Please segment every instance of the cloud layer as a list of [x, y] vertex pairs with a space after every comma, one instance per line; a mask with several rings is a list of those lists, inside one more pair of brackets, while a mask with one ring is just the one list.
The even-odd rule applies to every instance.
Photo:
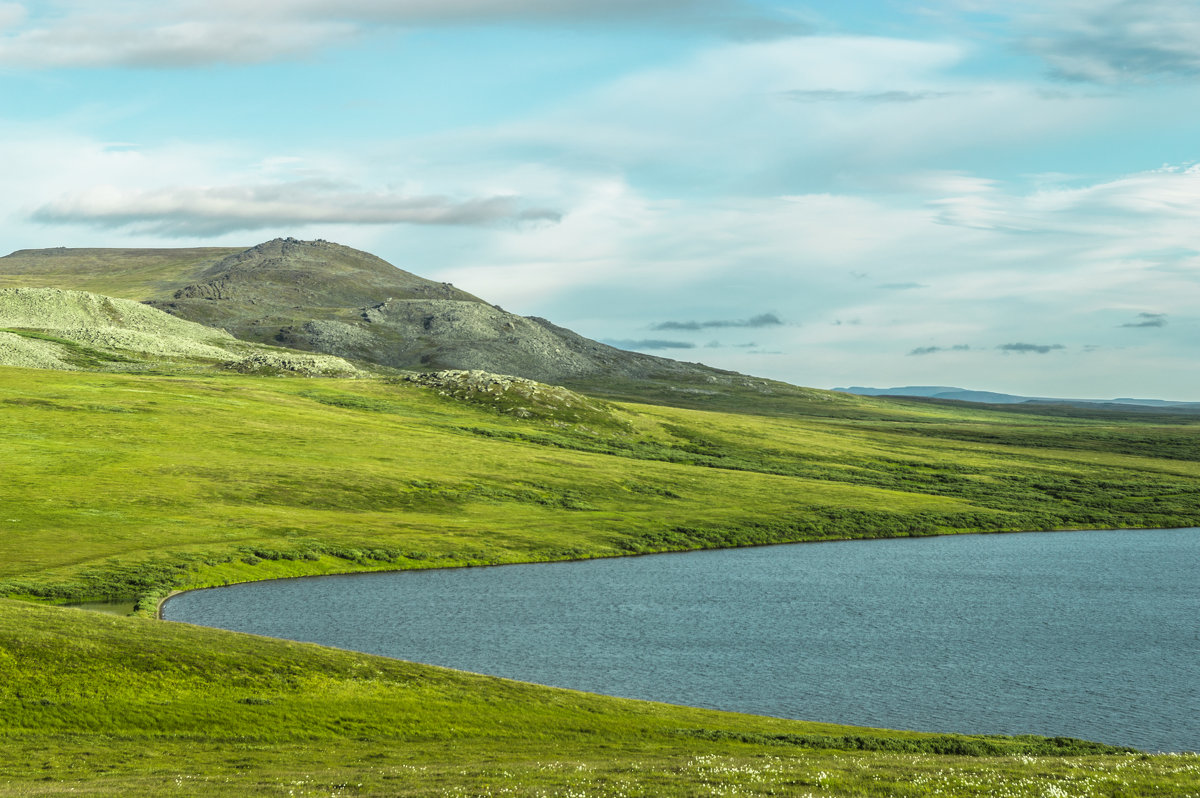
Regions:
[[41, 205], [30, 217], [36, 222], [52, 224], [80, 224], [103, 228], [132, 228], [141, 232], [174, 237], [220, 235], [235, 231], [263, 230], [315, 224], [387, 225], [402, 224], [439, 225], [477, 225], [504, 222], [558, 222], [562, 217], [558, 211], [529, 207], [518, 198], [501, 196], [458, 200], [437, 196], [407, 196], [378, 192], [365, 192], [317, 181], [255, 185], [206, 187], [184, 186], [145, 190], [126, 190], [101, 186]]
[[1200, 5], [1174, 0], [1059, 0], [1043, 4], [1019, 17], [1024, 33], [1023, 46], [1044, 59], [1054, 74], [1064, 79], [1112, 84], [1147, 81], [1165, 77], [1188, 78], [1200, 75]]
[[692, 349], [696, 347], [695, 343], [662, 339], [623, 339], [605, 341], [610, 345], [621, 349], [632, 350], [659, 350], [682, 349]]
[[1138, 314], [1139, 321], [1125, 323], [1119, 326], [1126, 328], [1158, 328], [1165, 327], [1167, 323], [1167, 314], [1142, 312]]
[[1062, 350], [1067, 348], [1060, 344], [1052, 344], [1008, 343], [997, 346], [996, 349], [1006, 353], [1027, 354], [1047, 354], [1053, 351]]
[[766, 313], [757, 315], [745, 320], [718, 320], [696, 321], [666, 321], [652, 325], [651, 329], [658, 331], [674, 330], [683, 331], [696, 331], [708, 329], [733, 328], [762, 328], [782, 325], [783, 323], [778, 316], [772, 313]]
[[610, 0], [600, 3], [556, 0], [267, 0], [251, 3], [225, 1], [163, 0], [151, 3], [128, 0], [99, 4], [85, 0], [62, 0], [46, 12], [32, 15], [22, 3], [0, 3], [0, 64], [27, 67], [91, 67], [190, 68], [218, 64], [253, 64], [308, 56], [326, 48], [347, 45], [372, 37], [381, 27], [512, 25], [597, 26], [711, 32], [733, 37], [766, 38], [803, 33], [808, 27], [787, 14], [766, 13], [759, 6], [740, 0]]

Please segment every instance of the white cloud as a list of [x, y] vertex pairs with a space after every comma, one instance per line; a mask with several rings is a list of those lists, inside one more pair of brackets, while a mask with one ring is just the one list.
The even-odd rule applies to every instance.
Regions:
[[86, 67], [91, 66], [190, 67], [222, 63], [233, 64], [257, 63], [308, 54], [321, 48], [350, 41], [360, 32], [356, 25], [332, 20], [320, 21], [280, 20], [262, 24], [247, 24], [243, 20], [224, 18], [172, 18], [165, 14], [129, 16], [88, 11], [49, 23], [39, 20], [6, 35], [0, 33], [0, 64], [29, 67]]
[[[829, 194], [682, 202], [650, 199], [625, 182], [598, 183], [580, 196], [561, 226], [520, 233], [502, 230], [487, 233], [470, 265], [444, 270], [443, 277], [519, 312], [541, 314], [592, 337], [626, 341], [645, 338], [670, 307], [670, 318], [747, 318], [767, 307], [790, 324], [745, 334], [772, 357], [753, 355], [731, 337], [725, 347], [697, 349], [697, 357], [713, 365], [813, 385], [933, 382], [1038, 394], [1173, 393], [1200, 388], [1200, 381], [1183, 379], [1178, 367], [1169, 378], [1149, 367], [1191, 359], [1200, 289], [1200, 233], [1194, 226], [1193, 190], [1200, 177], [1194, 169], [1153, 171], [1066, 189], [1017, 190], [1002, 182], [960, 173], [914, 175], [908, 185], [929, 199], [925, 204], [909, 195], [874, 198]], [[946, 224], [947, 209], [965, 197], [987, 200], [990, 215], [986, 224]], [[1151, 333], [1122, 326], [1148, 309], [1173, 319]], [[1013, 358], [1013, 342], [1058, 347], [1043, 358]], [[931, 358], [908, 358], [907, 353], [930, 346], [947, 350]], [[880, 291], [879, 285], [920, 283], [920, 291]]]
[[[931, 228], [944, 243], [961, 236], [960, 231], [932, 224], [930, 212], [920, 208], [892, 208], [862, 197], [821, 195], [693, 201], [651, 199], [624, 181], [602, 179], [573, 187], [574, 197], [561, 224], [536, 230], [499, 230], [492, 232], [477, 255], [442, 274], [474, 292], [531, 313], [535, 306], [558, 308], [568, 317], [593, 311], [599, 291], [622, 297], [620, 303], [604, 305], [609, 318], [638, 324], [660, 321], [666, 300], [676, 316], [715, 318], [749, 318], [768, 308], [784, 317], [800, 319], [833, 311], [860, 294], [875, 290], [849, 277], [849, 271], [869, 263], [884, 283], [898, 260], [903, 262]], [[731, 296], [727, 286], [735, 286], [741, 305], [724, 306]], [[632, 338], [638, 333], [631, 329], [608, 337]], [[774, 305], [782, 297], [788, 305]]]
[[1057, 233], [1087, 235], [1103, 239], [1126, 238], [1140, 250], [1146, 247], [1146, 223], [1155, 225], [1155, 246], [1200, 246], [1200, 234], [1194, 229], [1194, 220], [1200, 212], [1200, 166], [1168, 167], [1125, 176], [1081, 187], [1040, 189], [1024, 195], [1007, 193], [997, 184], [978, 186], [971, 192], [938, 200], [930, 204], [939, 209], [939, 219], [942, 223], [960, 226], [1031, 233]]
[[126, 228], [171, 237], [215, 236], [235, 231], [274, 229], [287, 226], [325, 224], [380, 225], [398, 224], [473, 225], [510, 221], [559, 221], [558, 211], [528, 207], [520, 198], [508, 196], [479, 197], [459, 200], [440, 196], [409, 196], [386, 192], [373, 192], [325, 181], [297, 181], [281, 183], [217, 186], [180, 186], [131, 190], [101, 185], [57, 199], [37, 209], [32, 215], [33, 221], [53, 224], [80, 224], [104, 228]]
[[27, 16], [27, 12], [24, 6], [18, 3], [6, 2], [0, 3], [0, 32], [6, 28], [15, 26], [23, 22]]
[[342, 239], [346, 243], [370, 244], [375, 235], [366, 229], [403, 225], [461, 226], [488, 225], [527, 227], [555, 223], [559, 212], [545, 202], [527, 200], [501, 182], [443, 180], [429, 184], [408, 178], [402, 165], [390, 168], [360, 156], [304, 153], [257, 157], [253, 149], [225, 144], [177, 144], [149, 147], [126, 144], [118, 146], [53, 129], [0, 124], [0, 141], [6, 168], [0, 172], [0, 238], [25, 246], [76, 245], [154, 245], [156, 238], [186, 238], [244, 244], [246, 231], [263, 230], [268, 237], [283, 234]]
[[507, 24], [654, 26], [667, 31], [707, 30], [758, 37], [795, 34], [806, 29], [786, 14], [765, 13], [743, 0], [606, 0], [603, 4], [570, 0], [260, 0], [253, 2], [226, 0], [160, 0], [120, 0], [99, 4], [85, 0], [60, 0], [50, 12], [28, 18], [23, 7], [14, 3], [0, 4], [0, 64], [30, 67], [134, 66], [179, 68], [219, 64], [249, 64], [306, 56], [332, 46], [346, 45], [385, 26], [400, 27]]
[[[520, 21], [581, 22], [614, 21], [622, 24], [637, 23], [650, 19], [674, 19], [676, 24], [686, 24], [689, 18], [711, 16], [749, 16], [754, 14], [752, 7], [735, 0], [607, 0], [603, 3], [589, 3], [576, 0], [259, 0], [253, 13], [260, 15], [329, 18], [351, 18], [386, 21], [402, 24], [471, 24]], [[193, 6], [237, 13], [243, 8], [242, 4], [228, 0], [210, 0]]]
[[[574, 169], [630, 176], [681, 196], [697, 193], [775, 194], [797, 192], [888, 189], [894, 175], [918, 172], [947, 174], [946, 163], [973, 158], [990, 148], [1014, 148], [1037, 142], [1076, 141], [1081, 129], [1109, 122], [1119, 106], [1112, 98], [1047, 99], [1034, 87], [1015, 82], [968, 80], [952, 76], [969, 52], [959, 45], [869, 37], [810, 37], [714, 46], [672, 64], [632, 74], [535, 116], [479, 132], [438, 137], [441, 152], [463, 150], [502, 158], [535, 157]], [[903, 102], [798, 102], [794, 92], [844, 92], [859, 96], [934, 96], [938, 99]]]

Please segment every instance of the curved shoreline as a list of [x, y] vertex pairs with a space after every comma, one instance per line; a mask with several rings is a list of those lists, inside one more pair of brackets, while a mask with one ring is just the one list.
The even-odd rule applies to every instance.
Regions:
[[314, 574], [302, 574], [291, 576], [271, 576], [258, 579], [248, 579], [217, 585], [210, 585], [172, 590], [157, 600], [154, 617], [163, 621], [162, 610], [167, 601], [176, 596], [200, 590], [209, 590], [241, 584], [289, 580], [316, 579], [323, 577], [378, 573], [398, 573], [413, 571], [453, 570], [577, 562], [605, 559], [616, 559], [685, 554], [703, 551], [728, 551], [769, 547], [840, 542], [916, 539], [973, 535], [1007, 535], [1050, 534], [1064, 532], [1144, 531], [1200, 529], [1200, 526], [1154, 527], [1079, 527], [1038, 530], [969, 530], [921, 534], [831, 537], [748, 544], [739, 546], [678, 549], [649, 552], [631, 552], [585, 557], [573, 557], [550, 560], [517, 560], [509, 562], [428, 566], [422, 565], [406, 568], [355, 569]]
[[[498, 659], [494, 669], [489, 669], [485, 664], [481, 664], [478, 657], [474, 660], [468, 659], [463, 662], [468, 664], [464, 672], [478, 672], [489, 673], [512, 674], [504, 677], [507, 678], [515, 678], [522, 681], [530, 681], [527, 677], [518, 675], [523, 672], [518, 668], [514, 670], [514, 665], [515, 661], [510, 657], [506, 660], [502, 657]], [[310, 579], [319, 576], [352, 576], [356, 574], [374, 573], [379, 574], [397, 574], [405, 570], [419, 570], [428, 572], [434, 570], [447, 570], [440, 568], [431, 569], [429, 568], [423, 568], [419, 569], [389, 569], [370, 571], [356, 571], [295, 577], [287, 577], [271, 580], [248, 580], [241, 584], [250, 584], [254, 581], [290, 581], [296, 579]], [[1052, 530], [1055, 531], [1071, 531], [1079, 533], [1090, 532], [1101, 532], [1118, 533], [1127, 532], [1131, 533], [1142, 532], [1170, 532], [1179, 531], [1185, 534], [1188, 532], [1200, 532], [1200, 527], [1154, 527], [1152, 528], [1139, 529], [1121, 528], [1116, 529], [1060, 530]], [[613, 689], [614, 693], [627, 696], [638, 695], [644, 696], [649, 695], [652, 700], [665, 700], [671, 703], [678, 703], [685, 704], [689, 703], [685, 695], [681, 700], [679, 696], [673, 694], [669, 691], [664, 694], [660, 693], [658, 697], [654, 697], [654, 693], [638, 692], [619, 692], [620, 688], [610, 685]], [[322, 601], [333, 601], [332, 596], [334, 592], [340, 595], [341, 588], [330, 588], [328, 587], [315, 593], [308, 593], [302, 592], [296, 595], [294, 588], [289, 592], [281, 595], [292, 596], [291, 601], [304, 601], [302, 597], [307, 595], [311, 598], [318, 596], [323, 596]], [[724, 707], [727, 711], [744, 712], [749, 712], [753, 714], [765, 714], [771, 716], [783, 717], [801, 719], [807, 718], [807, 715], [787, 714], [786, 713], [781, 715], [776, 712], [769, 709], [764, 713], [761, 708], [755, 709], [752, 704], [749, 708], [725, 705]], [[373, 650], [368, 646], [364, 649], [361, 644], [356, 647], [352, 642], [348, 647], [343, 643], [338, 643], [337, 647], [369, 653], [375, 655], [389, 656], [401, 659], [410, 659], [406, 654], [399, 654], [389, 653], [386, 648], [377, 648]], [[454, 585], [461, 583], [443, 581], [439, 579], [432, 583], [440, 586], [435, 589], [440, 600], [432, 606], [436, 607], [442, 606], [441, 601], [446, 599], [448, 594], [453, 594], [455, 591]], [[1114, 739], [1112, 738], [1105, 738], [1101, 732], [1093, 728], [1089, 730], [1087, 722], [1081, 725], [1077, 724], [1075, 729], [1068, 728], [1063, 733], [1073, 736], [1088, 736], [1095, 737], [1099, 735], [1100, 739]], [[1153, 746], [1165, 746], [1183, 745], [1180, 743], [1170, 743], [1170, 734], [1162, 739], [1157, 735], [1152, 733], [1147, 735], [1143, 734], [1143, 740], [1142, 745], [1151, 745], [1145, 750], [1153, 750]], [[713, 553], [722, 551], [727, 552], [734, 552], [741, 548], [753, 548], [757, 549], [767, 547], [764, 545], [751, 547], [739, 547], [704, 549], [694, 549], [685, 551], [665, 552], [663, 553], [685, 554], [683, 553], [699, 554], [703, 552]], [[859, 717], [852, 722], [858, 725], [865, 725], [869, 726], [882, 725], [888, 725], [888, 718], [880, 716]], [[704, 689], [700, 688], [700, 695], [695, 696], [702, 705], [714, 707], [723, 706], [719, 703], [713, 703], [716, 699], [713, 694], [704, 695]], [[551, 677], [551, 680], [560, 679], [562, 680], [553, 682], [559, 686], [566, 686], [570, 689], [582, 689], [586, 690], [590, 688], [570, 687], [574, 684], [581, 684], [578, 681], [574, 682], [563, 678], [562, 673], [557, 676]], [[158, 608], [160, 617], [162, 616], [163, 608], [167, 600], [181, 594], [209, 588], [198, 588], [193, 590], [179, 591], [175, 591], [161, 601]], [[1129, 728], [1136, 729], [1149, 729], [1153, 732], [1154, 727], [1153, 724], [1147, 725], [1148, 721], [1144, 718], [1139, 718], [1140, 726], [1135, 725]], [[310, 635], [316, 633], [311, 629], [306, 633], [301, 633], [302, 636], [295, 638], [283, 638], [287, 639], [320, 640], [320, 636], [304, 636], [305, 634]], [[565, 564], [569, 562], [581, 562], [586, 559], [618, 559], [615, 557], [610, 558], [577, 558], [570, 560], [565, 560], [553, 561]], [[925, 733], [938, 733], [938, 726], [933, 724], [928, 723], [928, 718], [923, 727], [930, 730]], [[865, 540], [869, 539], [882, 540], [898, 540], [897, 536], [887, 538], [856, 538], [844, 539], [840, 542], [845, 542], [849, 540]], [[443, 659], [439, 660], [431, 653], [426, 653], [427, 657], [433, 658], [433, 664], [437, 664], [449, 662], [453, 662], [453, 659]], [[685, 565], [679, 565], [675, 566], [668, 566], [668, 571], [673, 571], [677, 574], [681, 572], [681, 569], [687, 570], [689, 567]], [[970, 722], [969, 715], [963, 717], [968, 720], [957, 728], [975, 728], [975, 722]], [[533, 683], [538, 683], [547, 677], [545, 673], [538, 677], [536, 670], [530, 673], [534, 674]], [[904, 537], [951, 537], [951, 535], [922, 535], [920, 536], [901, 536]], [[1080, 714], [1078, 717], [1085, 720], [1090, 717], [1098, 717], [1103, 718], [1103, 715], [1098, 715]], [[226, 622], [232, 624], [220, 628], [237, 629], [237, 623], [231, 620]], [[363, 596], [373, 603], [377, 603], [381, 600], [377, 597], [372, 599], [369, 594]], [[517, 564], [532, 565], [537, 564], [537, 560], [532, 562], [516, 563], [505, 563], [503, 564], [519, 565]], [[903, 562], [910, 559], [913, 555], [909, 554], [900, 557], [899, 561]], [[1027, 549], [1014, 549], [1004, 548], [999, 551], [1027, 551]], [[1057, 544], [1051, 544], [1051, 548], [1047, 551], [1061, 550]], [[1039, 724], [1031, 724], [1023, 728], [1035, 729], [1039, 728]], [[251, 616], [259, 614], [258, 610], [250, 609], [248, 613]], [[468, 567], [485, 567], [483, 566], [458, 566], [453, 569], [455, 570]], [[820, 563], [826, 561], [824, 557], [819, 557], [814, 562]], [[1019, 534], [1028, 535], [1033, 535], [1034, 531], [1024, 531]], [[982, 725], [987, 726], [986, 720], [981, 721], [978, 717], [976, 720]], [[807, 542], [836, 542], [832, 540], [821, 540], [819, 541], [804, 541]], [[252, 625], [242, 627], [245, 629], [252, 630], [256, 627]], [[418, 637], [408, 641], [411, 644], [415, 640], [422, 639], [418, 633]], [[418, 658], [409, 661], [420, 662], [424, 662], [424, 659]], [[766, 544], [776, 546], [785, 546], [791, 544]], [[1123, 546], [1128, 550], [1129, 543], [1123, 544], [1115, 544]], [[1055, 728], [1052, 723], [1049, 727], [1045, 726], [1040, 726], [1040, 728]], [[416, 649], [411, 649], [414, 651], [424, 650], [418, 645]], [[949, 551], [964, 551], [962, 548], [958, 548]], [[250, 631], [251, 634], [263, 634], [260, 632]], [[496, 584], [490, 581], [479, 584]], [[970, 551], [977, 550], [975, 546], [971, 546]], [[919, 568], [913, 573], [919, 573], [923, 569]], [[896, 723], [897, 718], [892, 718], [891, 723]], [[1101, 723], [1102, 728], [1107, 728], [1107, 724]], [[1022, 728], [1021, 724], [1010, 728]], [[234, 604], [242, 604], [242, 602], [235, 600]], [[995, 550], [989, 547], [984, 550], [989, 551]], [[902, 719], [901, 723], [904, 728], [908, 728], [908, 726], [903, 726], [904, 722]], [[856, 555], [846, 555], [856, 559]], [[623, 689], [631, 689], [627, 684]], [[582, 684], [588, 684], [585, 678]], [[868, 562], [872, 560], [877, 558], [868, 558]], [[610, 570], [606, 570], [607, 573], [614, 573]], [[935, 551], [947, 551], [942, 549], [938, 549]], [[1038, 595], [1035, 590], [1032, 595]], [[503, 584], [512, 584], [510, 581]], [[1019, 657], [1016, 662], [1022, 661]], [[963, 733], [976, 733], [974, 732], [960, 732]], [[345, 588], [348, 590], [353, 590], [353, 588]], [[914, 715], [913, 717], [920, 717], [920, 715]], [[1075, 544], [1063, 544], [1070, 546]], [[590, 584], [586, 578], [584, 581]], [[607, 691], [601, 690], [601, 694]], [[1176, 750], [1184, 750], [1184, 748], [1180, 748]], [[406, 650], [401, 647], [400, 651]], [[1090, 679], [1090, 676], [1083, 677]], [[836, 714], [832, 717], [839, 717]], [[435, 633], [434, 638], [438, 637]], [[955, 713], [951, 712], [952, 717]], [[906, 550], [911, 552], [910, 548]], [[1147, 705], [1153, 705], [1153, 702]], [[875, 723], [879, 721], [882, 723]]]

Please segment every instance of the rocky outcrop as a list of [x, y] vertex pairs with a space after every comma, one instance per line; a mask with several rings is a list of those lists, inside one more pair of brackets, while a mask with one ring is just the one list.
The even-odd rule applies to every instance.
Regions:
[[490, 407], [498, 412], [520, 418], [535, 418], [549, 421], [560, 426], [583, 425], [610, 427], [625, 427], [626, 423], [615, 406], [607, 402], [589, 397], [559, 386], [554, 386], [523, 378], [480, 370], [443, 370], [409, 375], [403, 379], [433, 388], [439, 395]]
[[278, 375], [283, 374], [312, 377], [354, 377], [363, 373], [343, 359], [329, 356], [284, 352], [259, 352], [220, 364], [222, 368], [246, 374]]

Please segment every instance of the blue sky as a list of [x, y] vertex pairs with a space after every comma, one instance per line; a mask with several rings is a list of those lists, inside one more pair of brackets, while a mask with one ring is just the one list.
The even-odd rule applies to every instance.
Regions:
[[0, 3], [0, 247], [251, 245], [274, 237], [323, 238], [367, 250], [422, 276], [449, 281], [517, 313], [542, 316], [591, 337], [644, 351], [812, 386], [943, 384], [1038, 396], [1200, 398], [1200, 4], [1166, 0], [875, 0], [801, 3], [748, 0], [280, 0], [119, 0], [103, 2]]

